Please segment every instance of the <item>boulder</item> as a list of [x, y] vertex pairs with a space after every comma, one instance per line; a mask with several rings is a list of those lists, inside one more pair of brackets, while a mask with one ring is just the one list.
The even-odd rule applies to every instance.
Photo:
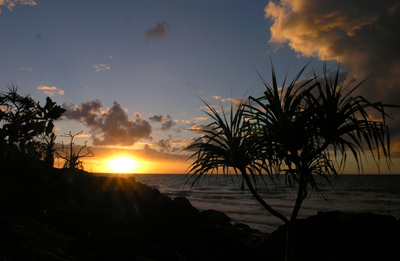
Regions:
[[[399, 221], [393, 216], [364, 213], [358, 214], [335, 211], [333, 212], [320, 212], [315, 216], [297, 220], [295, 227], [295, 250], [298, 261], [305, 260], [328, 261], [341, 260], [377, 260], [396, 261], [400, 260], [400, 251], [397, 249], [400, 244], [400, 230]], [[262, 248], [262, 252], [278, 260], [284, 260], [284, 256], [286, 235], [286, 226], [282, 226], [267, 237], [260, 246]]]
[[231, 220], [225, 213], [218, 211], [210, 209], [211, 210], [207, 210], [201, 211], [200, 215], [206, 222], [214, 224], [220, 224], [229, 223]]
[[193, 206], [192, 205], [188, 199], [184, 197], [175, 197], [173, 200], [173, 207], [176, 212], [183, 214], [198, 214], [199, 212], [199, 210]]

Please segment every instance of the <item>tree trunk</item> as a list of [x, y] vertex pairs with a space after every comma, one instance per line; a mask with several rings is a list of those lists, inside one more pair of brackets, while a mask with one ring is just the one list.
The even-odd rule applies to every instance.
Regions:
[[295, 247], [295, 220], [290, 220], [290, 221], [286, 226], [287, 231], [286, 232], [286, 246], [285, 257], [285, 261], [294, 261], [296, 258], [296, 256], [294, 252], [295, 248], [294, 245]]
[[304, 177], [301, 176], [299, 181], [299, 185], [298, 189], [297, 196], [293, 210], [288, 224], [286, 224], [287, 226], [286, 243], [286, 247], [285, 260], [288, 261], [294, 261], [296, 260], [295, 249], [295, 225], [297, 217], [298, 214], [302, 203], [306, 195], [306, 189], [307, 183]]
[[307, 182], [304, 177], [301, 176], [299, 182], [299, 186], [298, 188], [297, 195], [294, 207], [290, 218], [290, 222], [296, 219], [302, 203], [306, 195], [306, 190]]

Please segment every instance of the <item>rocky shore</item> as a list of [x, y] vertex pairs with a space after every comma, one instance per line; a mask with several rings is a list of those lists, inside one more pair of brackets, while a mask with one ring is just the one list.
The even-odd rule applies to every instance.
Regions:
[[[244, 224], [233, 224], [227, 214], [214, 210], [198, 211], [186, 198], [180, 197], [172, 199], [132, 178], [95, 177], [85, 172], [65, 172], [57, 171], [46, 175], [11, 175], [0, 178], [0, 259], [7, 260], [209, 260], [283, 260], [285, 236], [285, 228], [281, 227], [270, 235], [252, 229]], [[297, 222], [296, 231], [297, 260], [399, 260], [400, 228], [399, 221], [394, 217], [369, 214], [351, 214], [339, 212], [319, 213], [320, 214]]]

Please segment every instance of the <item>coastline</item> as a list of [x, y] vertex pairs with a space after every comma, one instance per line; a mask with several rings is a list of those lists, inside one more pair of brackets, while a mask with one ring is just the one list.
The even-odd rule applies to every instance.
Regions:
[[[235, 184], [231, 182], [230, 175], [226, 180], [222, 175], [208, 176], [197, 186], [191, 187], [190, 183], [185, 185], [184, 175], [167, 174], [163, 175], [155, 174], [135, 174], [136, 180], [158, 189], [164, 194], [173, 198], [177, 196], [186, 196], [195, 207], [202, 210], [210, 209], [217, 209], [225, 213], [235, 221], [246, 224], [255, 229], [268, 233], [272, 232], [282, 225], [281, 221], [270, 214], [264, 209], [259, 204], [252, 196], [248, 189], [240, 190], [241, 179], [233, 175]], [[368, 175], [344, 175], [337, 180], [323, 187], [324, 194], [313, 194], [304, 201], [298, 218], [305, 218], [316, 215], [318, 211], [330, 212], [335, 211], [342, 211], [350, 213], [371, 213], [400, 217], [400, 208], [396, 207], [400, 205], [400, 188], [395, 184], [400, 184], [400, 175], [388, 175], [384, 174]], [[273, 204], [277, 209], [286, 216], [290, 216], [295, 197], [295, 193], [282, 182], [275, 184], [271, 184], [268, 191], [260, 187], [259, 191], [263, 197]]]

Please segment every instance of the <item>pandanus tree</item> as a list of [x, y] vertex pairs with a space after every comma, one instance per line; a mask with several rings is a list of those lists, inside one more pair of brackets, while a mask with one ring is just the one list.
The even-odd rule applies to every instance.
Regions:
[[209, 111], [204, 111], [207, 115], [211, 117], [214, 121], [203, 129], [204, 135], [185, 149], [195, 151], [189, 159], [193, 158], [194, 161], [188, 169], [188, 174], [195, 174], [189, 177], [188, 181], [192, 180], [192, 186], [204, 175], [220, 170], [223, 174], [236, 173], [240, 173], [253, 196], [261, 205], [271, 213], [283, 220], [287, 220], [282, 214], [274, 210], [258, 193], [254, 182], [258, 174], [268, 167], [265, 161], [260, 160], [263, 152], [263, 145], [262, 138], [245, 119], [244, 112], [244, 104], [240, 103], [235, 113], [233, 113], [233, 106], [231, 106], [229, 121], [222, 107], [222, 117], [213, 106], [205, 103]]
[[[230, 123], [220, 117], [217, 111], [208, 106], [212, 113], [207, 113], [214, 121], [199, 139], [187, 149], [198, 149], [192, 156], [194, 160], [187, 173], [203, 175], [213, 169], [230, 167], [239, 170], [253, 195], [269, 212], [282, 220], [287, 226], [286, 260], [294, 260], [294, 234], [295, 222], [302, 203], [311, 192], [319, 192], [320, 190], [316, 177], [321, 177], [329, 180], [329, 176], [336, 176], [344, 170], [348, 154], [352, 155], [357, 164], [359, 172], [362, 172], [363, 159], [369, 151], [378, 166], [382, 155], [390, 168], [390, 139], [386, 119], [385, 108], [398, 106], [382, 104], [381, 102], [370, 102], [361, 96], [352, 96], [362, 83], [352, 87], [344, 87], [339, 80], [339, 68], [333, 78], [328, 75], [325, 64], [323, 76], [319, 78], [314, 72], [314, 77], [299, 84], [299, 79], [307, 64], [287, 87], [285, 86], [286, 78], [281, 86], [278, 85], [275, 72], [272, 65], [272, 86], [261, 78], [266, 89], [263, 96], [258, 98], [249, 97], [249, 102], [239, 107]], [[257, 178], [250, 179], [248, 175], [263, 177], [266, 173], [272, 180], [284, 174], [286, 184], [297, 189], [297, 194], [291, 216], [287, 218], [274, 209], [261, 198], [255, 189]], [[370, 115], [374, 112], [374, 118]]]

